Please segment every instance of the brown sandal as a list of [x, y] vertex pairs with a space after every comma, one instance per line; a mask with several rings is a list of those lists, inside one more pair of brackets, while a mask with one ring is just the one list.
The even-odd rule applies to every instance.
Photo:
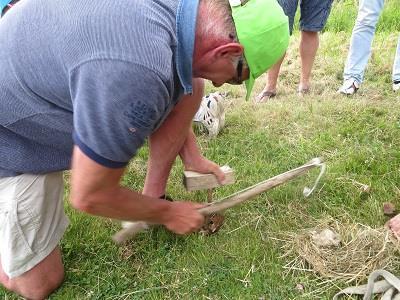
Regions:
[[267, 91], [263, 91], [255, 98], [255, 102], [257, 103], [261, 103], [265, 102], [270, 99], [275, 97], [276, 96], [276, 92]]
[[305, 88], [301, 88], [299, 87], [298, 91], [298, 95], [300, 96], [304, 96], [310, 94], [310, 87]]

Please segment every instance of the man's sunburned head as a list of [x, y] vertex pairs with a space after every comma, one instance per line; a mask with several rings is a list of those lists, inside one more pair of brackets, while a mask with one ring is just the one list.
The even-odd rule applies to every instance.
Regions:
[[216, 87], [225, 83], [238, 84], [246, 80], [246, 86], [249, 94], [256, 78], [262, 74], [278, 60], [282, 57], [287, 47], [289, 35], [288, 28], [288, 21], [282, 10], [275, 0], [249, 0], [245, 1], [235, 0], [200, 0], [196, 31], [195, 48], [193, 56], [193, 76], [211, 80]]

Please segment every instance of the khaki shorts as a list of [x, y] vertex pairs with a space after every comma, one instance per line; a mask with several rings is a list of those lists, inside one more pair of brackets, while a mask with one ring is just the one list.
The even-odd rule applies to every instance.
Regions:
[[0, 258], [3, 271], [11, 278], [17, 277], [28, 271], [34, 267], [49, 255], [56, 247], [59, 243], [67, 227], [69, 222], [64, 212], [63, 201], [63, 189], [64, 191], [62, 171], [41, 175], [23, 174], [19, 176], [0, 178]]

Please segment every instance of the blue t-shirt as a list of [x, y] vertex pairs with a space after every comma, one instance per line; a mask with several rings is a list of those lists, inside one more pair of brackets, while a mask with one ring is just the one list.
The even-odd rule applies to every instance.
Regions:
[[45, 173], [69, 168], [73, 145], [78, 145], [82, 151], [92, 159], [107, 167], [122, 167], [126, 165], [146, 139], [163, 121], [184, 93], [191, 93], [192, 60], [198, 0], [124, 0], [120, 1], [98, 0], [23, 0], [0, 19], [0, 176], [12, 176], [22, 173]]

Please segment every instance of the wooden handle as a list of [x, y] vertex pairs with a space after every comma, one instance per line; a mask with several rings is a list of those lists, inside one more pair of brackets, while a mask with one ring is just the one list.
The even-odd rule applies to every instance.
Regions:
[[323, 161], [319, 158], [316, 158], [302, 166], [271, 178], [262, 182], [256, 184], [227, 197], [215, 202], [211, 203], [205, 207], [199, 209], [199, 212], [204, 215], [209, 215], [214, 213], [221, 212], [227, 209], [235, 206], [264, 192], [268, 190], [272, 189], [297, 177], [305, 173], [311, 169], [320, 165]]
[[[297, 177], [305, 173], [315, 167], [319, 166], [324, 162], [319, 158], [315, 158], [307, 163], [295, 169], [291, 170], [249, 187], [234, 194], [215, 202], [211, 203], [206, 206], [199, 209], [200, 213], [205, 216], [226, 210], [254, 197], [268, 190], [272, 189]], [[113, 240], [118, 244], [121, 244], [132, 237], [139, 232], [143, 230], [142, 222], [131, 223], [130, 226], [121, 230], [113, 236]]]
[[148, 223], [139, 221], [140, 222], [132, 222], [128, 227], [124, 228], [116, 233], [112, 236], [112, 240], [117, 244], [121, 244], [135, 236], [136, 234], [149, 228], [149, 224]]

